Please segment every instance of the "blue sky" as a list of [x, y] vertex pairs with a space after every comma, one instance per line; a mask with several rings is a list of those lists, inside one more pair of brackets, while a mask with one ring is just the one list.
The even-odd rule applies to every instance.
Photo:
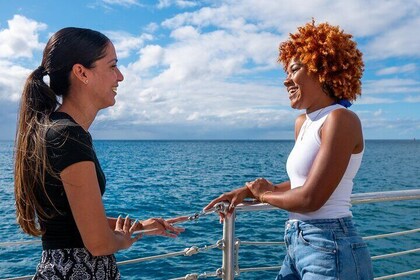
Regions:
[[15, 134], [16, 114], [22, 87], [26, 76], [40, 64], [42, 50], [51, 34], [66, 26], [86, 27], [104, 32], [115, 44], [119, 58], [119, 66], [125, 77], [119, 88], [116, 105], [111, 108], [101, 111], [91, 129], [94, 139], [293, 139], [294, 117], [303, 112], [291, 109], [283, 84], [284, 75], [281, 65], [277, 64], [278, 45], [300, 26], [314, 18], [319, 22], [327, 21], [354, 35], [359, 47], [364, 54], [365, 66], [362, 95], [351, 108], [360, 116], [366, 139], [420, 139], [420, 35], [420, 1], [353, 0], [316, 1], [296, 0], [292, 1], [274, 0], [224, 0], [204, 1], [172, 0], [150, 1], [132, 0], [12, 1], [0, 0], [0, 139], [13, 139]]

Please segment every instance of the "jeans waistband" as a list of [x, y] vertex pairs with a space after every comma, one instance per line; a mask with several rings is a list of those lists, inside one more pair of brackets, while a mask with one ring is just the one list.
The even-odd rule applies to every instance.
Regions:
[[286, 221], [285, 225], [286, 229], [299, 229], [303, 230], [311, 228], [317, 228], [327, 230], [341, 231], [345, 232], [354, 231], [355, 227], [353, 222], [352, 217], [343, 217], [345, 218], [327, 219], [323, 219], [309, 220], [303, 221], [294, 219]]

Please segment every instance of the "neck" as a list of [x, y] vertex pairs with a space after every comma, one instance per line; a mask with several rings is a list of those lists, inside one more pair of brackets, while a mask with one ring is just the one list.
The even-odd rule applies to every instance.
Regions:
[[334, 104], [335, 101], [331, 98], [327, 96], [325, 96], [325, 98], [320, 99], [320, 100], [312, 105], [306, 109], [306, 114], [309, 114], [320, 109], [327, 107], [333, 104]]
[[85, 131], [87, 131], [94, 120], [96, 116], [98, 111], [88, 105], [87, 106], [83, 106], [80, 101], [76, 102], [77, 101], [70, 99], [72, 98], [66, 98], [65, 100], [64, 98], [62, 105], [59, 107], [57, 111], [66, 113], [72, 117]]

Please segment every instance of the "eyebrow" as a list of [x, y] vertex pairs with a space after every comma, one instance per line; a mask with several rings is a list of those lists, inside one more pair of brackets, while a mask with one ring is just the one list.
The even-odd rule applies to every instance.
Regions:
[[106, 63], [112, 63], [113, 62], [117, 63], [118, 61], [118, 59], [116, 58], [114, 58], [110, 60]]

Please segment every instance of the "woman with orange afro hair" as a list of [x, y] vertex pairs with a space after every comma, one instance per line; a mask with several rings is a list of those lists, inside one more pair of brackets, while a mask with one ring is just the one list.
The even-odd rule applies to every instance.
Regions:
[[286, 256], [276, 280], [313, 279], [373, 279], [371, 260], [366, 244], [358, 234], [352, 220], [350, 197], [353, 186], [353, 180], [360, 166], [364, 150], [364, 140], [360, 121], [356, 114], [347, 109], [361, 92], [361, 79], [364, 66], [361, 53], [351, 35], [343, 32], [339, 27], [324, 23], [317, 25], [313, 21], [299, 28], [297, 33], [291, 34], [288, 40], [280, 44], [279, 60], [284, 66], [287, 76], [284, 82], [292, 108], [305, 110], [305, 113], [297, 117], [295, 124], [295, 144], [288, 158], [286, 165], [289, 181], [274, 184], [263, 178], [247, 183], [243, 187], [221, 195], [208, 204], [205, 209], [213, 207], [217, 202], [228, 201], [230, 205], [227, 215], [221, 218], [230, 218], [236, 205], [242, 202], [246, 197], [254, 198], [290, 212], [285, 227]]

